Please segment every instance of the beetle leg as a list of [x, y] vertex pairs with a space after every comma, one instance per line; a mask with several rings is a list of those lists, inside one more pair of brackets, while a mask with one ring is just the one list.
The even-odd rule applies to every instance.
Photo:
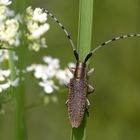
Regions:
[[67, 100], [66, 100], [65, 104], [67, 108], [68, 106], [69, 99]]
[[94, 87], [88, 84], [88, 93], [90, 93], [94, 92]]
[[68, 67], [69, 71], [73, 74], [74, 74], [75, 68], [73, 67]]
[[90, 106], [90, 103], [88, 99], [86, 99], [86, 111], [88, 118], [89, 116], [89, 111], [88, 110]]
[[90, 105], [91, 105], [88, 99], [86, 99], [86, 108], [89, 109]]
[[87, 73], [88, 77], [89, 76], [93, 73], [94, 69], [95, 68], [91, 68]]
[[69, 85], [69, 83], [65, 83], [65, 87], [68, 88], [69, 88], [70, 83]]

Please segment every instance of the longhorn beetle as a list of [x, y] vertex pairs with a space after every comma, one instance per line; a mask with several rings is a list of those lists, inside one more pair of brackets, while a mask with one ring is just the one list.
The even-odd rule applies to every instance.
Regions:
[[88, 71], [87, 72], [86, 65], [87, 62], [96, 51], [106, 45], [114, 41], [130, 37], [140, 36], [140, 34], [132, 34], [119, 36], [109, 40], [94, 48], [91, 52], [87, 54], [84, 61], [82, 63], [79, 59], [79, 56], [77, 51], [72, 40], [70, 35], [66, 29], [58, 20], [53, 14], [48, 11], [44, 9], [44, 13], [45, 12], [62, 28], [70, 42], [71, 46], [73, 50], [74, 55], [76, 59], [76, 68], [73, 68], [69, 67], [70, 72], [73, 74], [73, 78], [71, 79], [70, 80], [69, 84], [67, 84], [67, 86], [69, 90], [69, 94], [68, 99], [66, 102], [66, 104], [68, 108], [68, 114], [70, 121], [72, 127], [75, 128], [79, 127], [83, 119], [85, 112], [89, 113], [88, 112], [88, 109], [90, 105], [90, 103], [88, 99], [87, 98], [88, 94], [94, 91], [94, 88], [90, 85], [88, 84], [87, 77], [90, 76], [93, 71], [93, 69], [92, 69]]

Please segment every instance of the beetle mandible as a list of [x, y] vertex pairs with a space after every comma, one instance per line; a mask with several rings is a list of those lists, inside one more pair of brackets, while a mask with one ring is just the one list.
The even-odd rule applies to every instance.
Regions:
[[93, 71], [93, 69], [90, 69], [88, 72], [86, 68], [86, 63], [97, 50], [110, 43], [118, 40], [130, 37], [140, 36], [140, 34], [132, 34], [119, 36], [109, 40], [96, 47], [86, 56], [84, 61], [82, 63], [79, 59], [79, 56], [77, 51], [72, 40], [70, 35], [66, 29], [52, 13], [47, 10], [43, 9], [44, 13], [45, 12], [62, 28], [70, 42], [71, 46], [73, 50], [74, 55], [76, 59], [76, 67], [74, 68], [69, 67], [70, 72], [73, 74], [73, 78], [69, 80], [71, 81], [65, 86], [67, 86], [69, 90], [69, 94], [68, 99], [66, 102], [66, 104], [68, 108], [68, 114], [72, 128], [78, 128], [80, 125], [82, 121], [85, 114], [86, 113], [88, 113], [88, 109], [90, 105], [90, 103], [87, 97], [89, 93], [93, 92], [94, 90], [94, 88], [89, 84], [88, 83], [87, 77], [91, 75]]

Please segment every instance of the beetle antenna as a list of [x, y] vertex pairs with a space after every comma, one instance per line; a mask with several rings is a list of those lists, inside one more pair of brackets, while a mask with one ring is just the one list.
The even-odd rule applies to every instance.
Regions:
[[97, 50], [103, 47], [112, 42], [122, 39], [130, 37], [139, 37], [140, 35], [140, 34], [131, 34], [127, 35], [123, 35], [109, 40], [94, 48], [86, 57], [84, 61], [85, 64]]
[[46, 13], [47, 13], [47, 15], [51, 17], [59, 26], [60, 27], [61, 27], [64, 32], [69, 40], [70, 43], [73, 50], [74, 55], [77, 61], [79, 61], [79, 56], [73, 42], [71, 37], [67, 30], [66, 29], [59, 21], [52, 13], [45, 9], [42, 10]]

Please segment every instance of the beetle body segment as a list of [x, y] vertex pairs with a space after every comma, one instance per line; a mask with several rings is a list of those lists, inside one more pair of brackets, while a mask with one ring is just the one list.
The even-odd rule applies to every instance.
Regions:
[[70, 78], [69, 89], [68, 105], [67, 103], [68, 109], [68, 113], [69, 117], [72, 127], [77, 128], [81, 123], [81, 122], [83, 119], [85, 113], [86, 107], [87, 96], [88, 86], [86, 78], [86, 74], [85, 65], [82, 63], [77, 63], [76, 68], [74, 72], [74, 76], [71, 80]]
[[78, 81], [74, 78], [70, 80], [69, 92], [68, 105], [68, 113], [69, 117], [72, 127], [73, 127], [77, 128], [80, 124], [83, 119], [86, 107], [86, 103], [87, 89], [87, 81], [85, 80]]

